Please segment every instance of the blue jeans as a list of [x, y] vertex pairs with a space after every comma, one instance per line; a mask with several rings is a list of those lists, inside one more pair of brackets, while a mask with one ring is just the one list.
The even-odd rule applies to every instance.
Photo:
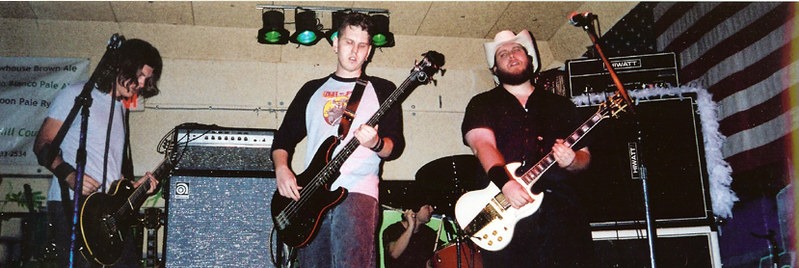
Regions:
[[306, 268], [316, 267], [325, 268], [335, 268], [346, 267], [363, 268], [376, 267], [376, 235], [378, 219], [378, 201], [374, 198], [365, 194], [350, 193], [344, 201], [330, 210], [324, 215], [316, 237], [305, 247], [299, 249], [299, 267]]

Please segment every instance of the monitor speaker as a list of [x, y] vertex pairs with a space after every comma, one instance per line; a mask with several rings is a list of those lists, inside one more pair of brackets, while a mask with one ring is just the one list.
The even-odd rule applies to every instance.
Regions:
[[165, 267], [273, 267], [270, 251], [270, 234], [272, 230], [270, 207], [271, 198], [276, 189], [276, 183], [274, 178], [250, 177], [190, 176], [177, 175], [170, 177], [165, 193], [167, 220], [165, 232]]

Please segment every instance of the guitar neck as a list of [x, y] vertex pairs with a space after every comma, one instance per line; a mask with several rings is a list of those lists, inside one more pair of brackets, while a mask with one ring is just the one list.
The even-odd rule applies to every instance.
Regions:
[[[136, 188], [132, 194], [128, 198], [129, 204], [134, 204], [137, 206], [146, 199], [146, 194], [148, 190], [152, 187], [149, 180], [145, 180], [140, 186]], [[165, 158], [159, 165], [156, 169], [152, 171], [153, 176], [158, 180], [162, 181], [164, 177], [166, 177], [174, 166], [169, 158]]]
[[[600, 110], [587, 120], [564, 140], [564, 144], [571, 148], [578, 142], [601, 121], [608, 116], [603, 115], [603, 111]], [[551, 151], [530, 169], [521, 176], [521, 179], [526, 183], [527, 187], [532, 186], [540, 177], [546, 171], [556, 162], [552, 151]]]

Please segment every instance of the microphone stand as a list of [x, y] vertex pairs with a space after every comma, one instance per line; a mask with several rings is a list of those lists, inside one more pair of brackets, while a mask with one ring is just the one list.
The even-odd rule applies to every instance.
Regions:
[[[109, 45], [98, 66], [92, 74], [89, 80], [84, 86], [81, 92], [75, 99], [75, 103], [69, 113], [54, 139], [51, 143], [45, 146], [43, 153], [47, 159], [46, 166], [50, 166], [57, 155], [60, 155], [60, 146], [66, 134], [69, 130], [78, 112], [81, 111], [81, 121], [79, 139], [79, 145], [76, 154], [75, 166], [76, 172], [74, 191], [72, 200], [71, 221], [71, 230], [69, 256], [69, 268], [74, 267], [77, 232], [76, 226], [78, 222], [78, 216], [80, 205], [80, 199], [82, 192], [82, 187], [87, 155], [86, 148], [86, 137], [88, 130], [88, 120], [93, 99], [91, 96], [92, 91], [98, 83], [103, 81], [107, 82], [116, 80], [108, 80], [108, 77], [115, 74], [114, 67], [107, 62], [115, 60], [110, 58], [114, 57], [114, 50], [118, 48], [124, 40], [124, 38], [115, 33], [109, 41]], [[66, 194], [62, 194], [62, 200], [65, 199]], [[61, 183], [62, 188], [67, 184]], [[61, 193], [65, 193], [64, 188]], [[65, 209], [65, 212], [71, 210]]]
[[643, 142], [642, 132], [640, 126], [640, 119], [627, 92], [609, 61], [603, 52], [598, 40], [598, 36], [594, 28], [591, 20], [583, 25], [577, 25], [584, 29], [592, 42], [594, 47], [607, 69], [615, 86], [622, 97], [633, 116], [634, 124], [637, 137], [634, 143], [638, 159], [637, 163], [634, 163], [640, 172], [640, 177], [642, 184], [642, 188], [644, 207], [647, 236], [647, 242], [649, 250], [650, 264], [652, 268], [656, 268], [655, 241], [657, 234], [652, 217], [649, 197], [648, 184], [648, 178], [647, 171], [641, 151], [643, 151], [638, 149]]
[[456, 252], [456, 268], [462, 268], [462, 258], [461, 243], [461, 239], [462, 235], [461, 230], [455, 223], [457, 230], [452, 230], [452, 227], [447, 219], [446, 214], [443, 214], [442, 219], [442, 225], [444, 225], [444, 230], [449, 234], [454, 234], [455, 238], [454, 237], [455, 242]]

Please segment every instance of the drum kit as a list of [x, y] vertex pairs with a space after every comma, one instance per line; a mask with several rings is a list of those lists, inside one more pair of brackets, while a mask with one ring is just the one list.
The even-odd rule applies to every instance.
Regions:
[[391, 200], [383, 203], [384, 207], [418, 208], [420, 199], [436, 208], [433, 217], [441, 219], [441, 223], [438, 227], [437, 233], [445, 232], [448, 242], [442, 246], [436, 245], [431, 261], [432, 267], [441, 268], [483, 268], [481, 250], [465, 236], [455, 222], [454, 207], [459, 197], [465, 192], [484, 188], [488, 182], [477, 158], [472, 155], [453, 155], [440, 158], [430, 162], [421, 167], [415, 175], [415, 182], [409, 186], [413, 190], [405, 189], [400, 193], [404, 198], [384, 199], [381, 192], [381, 200]]

